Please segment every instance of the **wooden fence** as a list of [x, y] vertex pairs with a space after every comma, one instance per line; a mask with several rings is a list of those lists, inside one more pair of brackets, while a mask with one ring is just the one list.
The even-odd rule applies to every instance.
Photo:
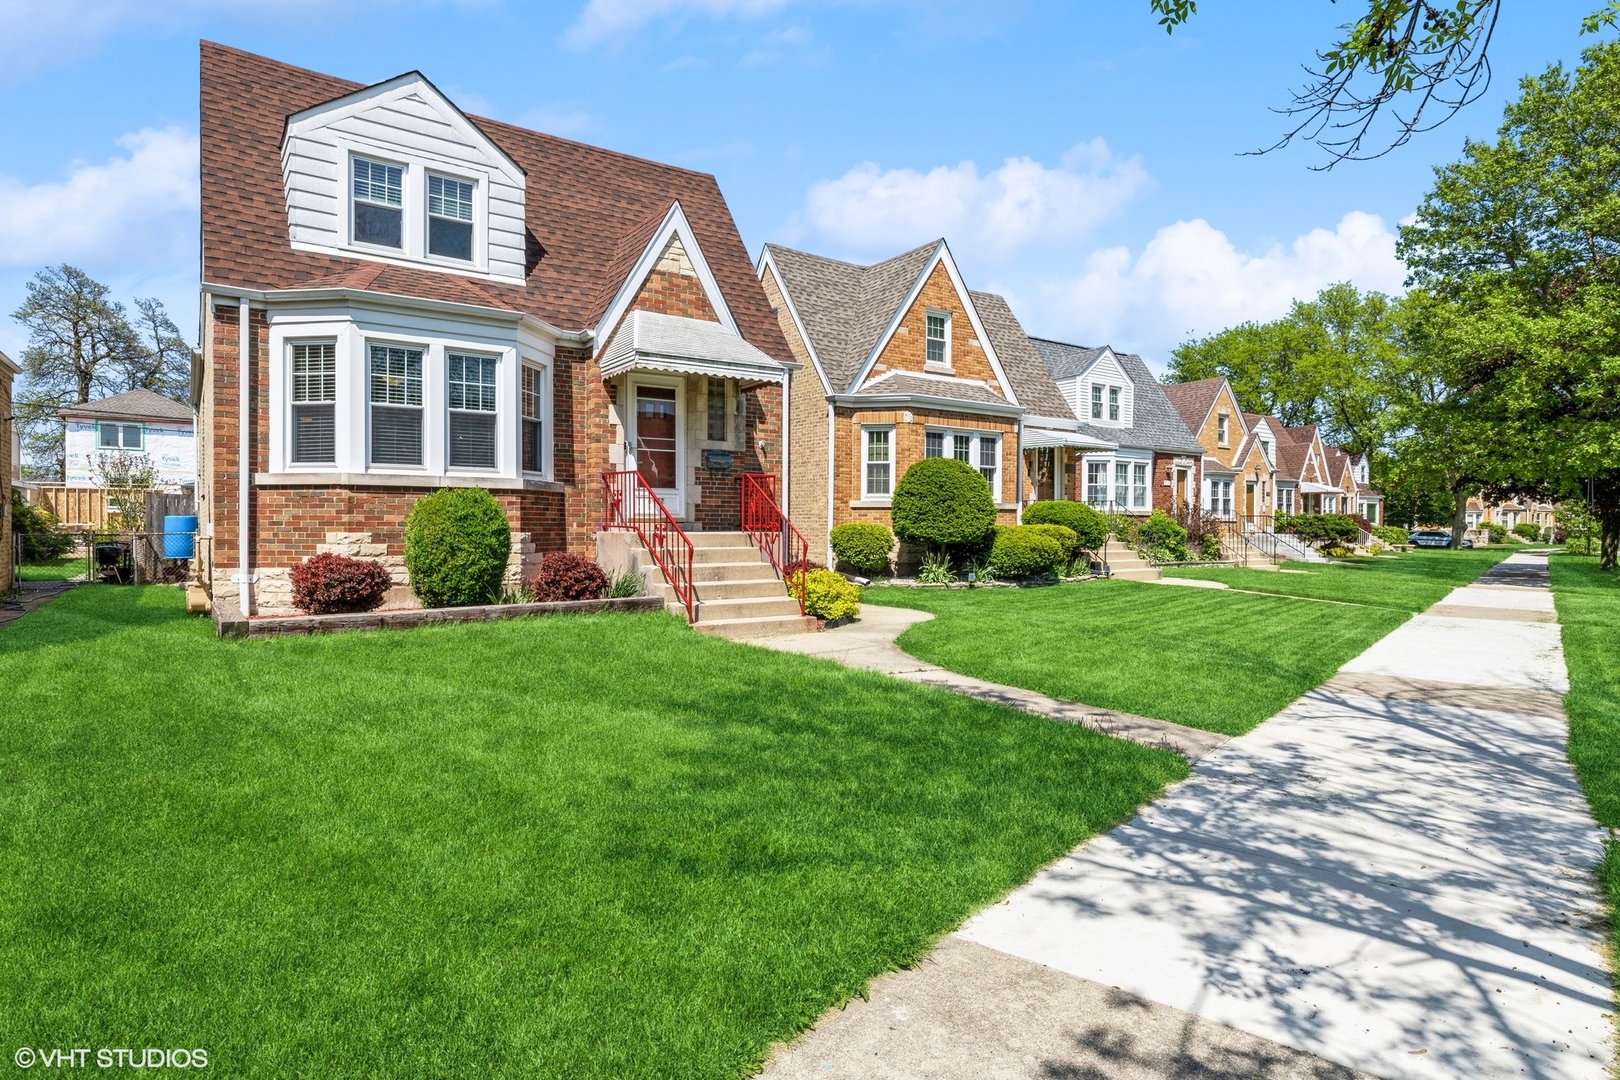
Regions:
[[27, 494], [30, 505], [47, 511], [57, 517], [63, 527], [104, 529], [107, 525], [108, 508], [106, 493], [100, 489], [71, 487], [56, 485], [39, 485]]

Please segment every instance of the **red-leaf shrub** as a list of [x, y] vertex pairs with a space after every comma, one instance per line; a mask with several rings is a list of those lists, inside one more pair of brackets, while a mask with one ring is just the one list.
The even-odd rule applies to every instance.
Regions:
[[569, 552], [550, 552], [542, 558], [539, 569], [530, 586], [530, 590], [536, 602], [554, 602], [599, 599], [607, 592], [608, 580], [602, 568], [589, 558]]
[[299, 609], [314, 614], [367, 611], [377, 607], [383, 600], [392, 583], [390, 572], [377, 562], [346, 557], [331, 553], [323, 553], [315, 556], [292, 570], [293, 602]]

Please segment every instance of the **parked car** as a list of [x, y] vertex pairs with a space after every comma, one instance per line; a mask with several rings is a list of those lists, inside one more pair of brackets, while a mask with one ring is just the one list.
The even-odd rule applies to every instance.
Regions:
[[[1435, 529], [1419, 530], [1409, 533], [1408, 542], [1414, 546], [1430, 548], [1446, 548], [1451, 545], [1452, 535], [1449, 530]], [[1474, 548], [1473, 541], [1465, 537], [1462, 543], [1463, 548]]]

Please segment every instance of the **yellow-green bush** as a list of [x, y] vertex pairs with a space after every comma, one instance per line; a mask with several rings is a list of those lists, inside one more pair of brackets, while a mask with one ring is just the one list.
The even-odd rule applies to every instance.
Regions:
[[860, 588], [832, 570], [818, 569], [794, 574], [790, 586], [793, 595], [803, 598], [806, 614], [830, 621], [854, 617], [859, 614]]

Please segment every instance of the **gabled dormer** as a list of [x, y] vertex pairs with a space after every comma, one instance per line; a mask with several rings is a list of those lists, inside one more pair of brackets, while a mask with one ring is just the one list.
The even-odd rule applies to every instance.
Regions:
[[1272, 468], [1276, 468], [1278, 459], [1277, 455], [1278, 435], [1266, 418], [1262, 417], [1253, 423], [1252, 432], [1261, 451], [1267, 462]]
[[1111, 348], [1103, 346], [1085, 369], [1067, 378], [1056, 380], [1075, 415], [1082, 423], [1105, 428], [1128, 428], [1134, 424], [1134, 384]]
[[526, 251], [524, 171], [419, 72], [410, 72], [292, 115], [287, 121], [281, 152], [290, 241], [296, 249], [524, 283]]

